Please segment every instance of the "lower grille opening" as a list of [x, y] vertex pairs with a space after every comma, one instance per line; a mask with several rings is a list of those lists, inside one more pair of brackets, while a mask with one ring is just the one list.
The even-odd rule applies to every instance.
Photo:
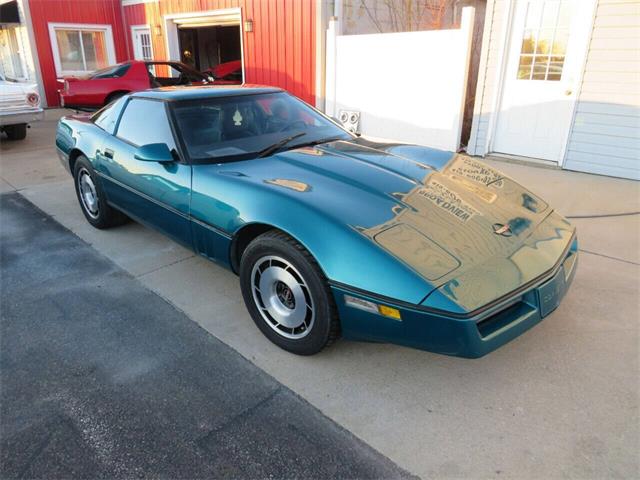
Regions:
[[499, 312], [477, 323], [477, 327], [482, 338], [486, 338], [495, 334], [506, 327], [516, 322], [536, 309], [529, 304], [522, 301], [519, 301], [514, 304]]

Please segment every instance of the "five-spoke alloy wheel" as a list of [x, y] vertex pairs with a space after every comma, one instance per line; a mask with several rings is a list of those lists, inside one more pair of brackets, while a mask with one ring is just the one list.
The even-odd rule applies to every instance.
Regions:
[[281, 232], [273, 230], [259, 236], [250, 243], [243, 253], [240, 264], [240, 279], [243, 297], [246, 305], [255, 323], [272, 342], [284, 349], [297, 354], [308, 355], [316, 353], [339, 337], [339, 322], [333, 296], [329, 289], [325, 278], [312, 255], [301, 245], [292, 238]]

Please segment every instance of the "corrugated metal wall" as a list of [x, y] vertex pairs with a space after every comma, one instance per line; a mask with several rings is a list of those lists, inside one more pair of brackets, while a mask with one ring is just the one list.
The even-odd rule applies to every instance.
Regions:
[[121, 6], [119, 0], [83, 0], [79, 2], [71, 2], [67, 0], [29, 0], [31, 14], [37, 50], [48, 106], [56, 106], [60, 103], [56, 91], [57, 85], [54, 61], [48, 26], [49, 23], [104, 24], [111, 25], [114, 39], [116, 59], [118, 62], [126, 60], [129, 56], [127, 49]]
[[[146, 3], [123, 7], [128, 34], [132, 25], [149, 24], [152, 28], [154, 57], [165, 60], [167, 56], [163, 16], [171, 14], [214, 10], [240, 7], [243, 20], [253, 20], [253, 32], [243, 32], [243, 39], [246, 82], [278, 86], [287, 90], [311, 104], [315, 104], [315, 57], [316, 53], [315, 36], [316, 22], [315, 18], [316, 0], [161, 0], [157, 2]], [[162, 26], [163, 35], [155, 35], [154, 26]]]

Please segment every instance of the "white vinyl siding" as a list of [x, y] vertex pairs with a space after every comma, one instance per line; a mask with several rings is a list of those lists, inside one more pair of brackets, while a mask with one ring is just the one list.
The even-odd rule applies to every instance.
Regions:
[[489, 128], [490, 118], [494, 108], [493, 104], [498, 84], [497, 70], [504, 47], [504, 38], [507, 16], [507, 0], [488, 0], [487, 4], [478, 80], [471, 133], [467, 153], [474, 155], [482, 155], [486, 154], [487, 137]]
[[566, 154], [565, 167], [569, 169], [636, 179], [640, 179], [640, 0], [599, 0], [586, 65]]

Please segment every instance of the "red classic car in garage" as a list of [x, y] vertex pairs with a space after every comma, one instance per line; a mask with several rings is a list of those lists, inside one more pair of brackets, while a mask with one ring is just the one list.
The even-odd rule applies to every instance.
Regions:
[[61, 82], [59, 93], [62, 107], [81, 109], [91, 109], [100, 108], [126, 93], [164, 86], [187, 85], [201, 85], [213, 82], [213, 78], [199, 72], [179, 62], [159, 62], [129, 61], [98, 70], [85, 77], [66, 77]]
[[236, 60], [219, 64], [205, 71], [204, 73], [212, 75], [214, 79], [214, 83], [218, 85], [228, 85], [243, 84], [243, 79], [242, 64], [240, 60]]

